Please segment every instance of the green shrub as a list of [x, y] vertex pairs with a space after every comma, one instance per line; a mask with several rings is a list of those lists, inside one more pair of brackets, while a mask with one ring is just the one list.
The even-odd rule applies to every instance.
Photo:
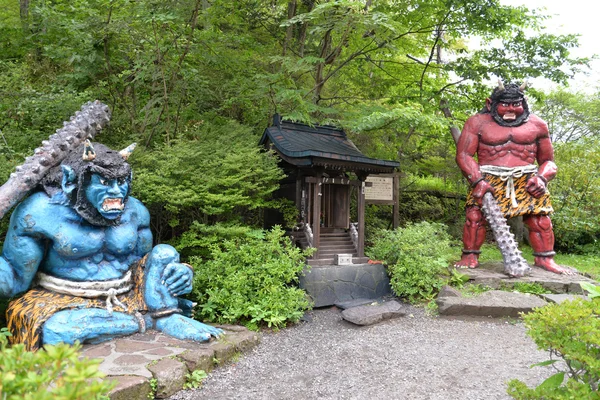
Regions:
[[600, 399], [598, 388], [600, 381], [600, 301], [586, 301], [578, 299], [558, 304], [552, 304], [538, 309], [522, 317], [528, 329], [528, 335], [532, 337], [539, 349], [549, 350], [551, 360], [535, 365], [554, 365], [559, 371], [534, 389], [530, 388], [522, 382], [516, 379], [509, 382], [508, 392], [514, 399]]
[[446, 231], [446, 226], [439, 223], [422, 222], [417, 224], [410, 224], [403, 228], [399, 228], [393, 231], [380, 230], [373, 241], [373, 246], [366, 250], [369, 258], [383, 261], [388, 267], [391, 285], [396, 295], [406, 298], [413, 303], [432, 299], [439, 291], [446, 281], [443, 275], [447, 274], [448, 258], [451, 254], [450, 249], [450, 237]]
[[299, 275], [303, 271], [305, 255], [299, 248], [295, 247], [280, 227], [276, 227], [264, 233], [264, 238], [252, 237], [238, 238], [224, 241], [220, 246], [215, 245], [211, 247], [211, 259], [204, 262], [200, 257], [192, 257], [191, 262], [195, 267], [196, 271], [193, 294], [194, 298], [201, 306], [196, 316], [208, 320], [221, 323], [240, 322], [253, 329], [257, 328], [259, 324], [265, 323], [270, 327], [280, 328], [288, 322], [296, 322], [310, 306], [304, 291], [295, 286]]
[[20, 344], [9, 347], [7, 341], [8, 332], [5, 328], [0, 331], [0, 397], [4, 400], [57, 400], [108, 399], [106, 395], [113, 386], [111, 382], [100, 380], [103, 376], [98, 370], [99, 360], [79, 359], [79, 352], [81, 345], [70, 346], [65, 344], [60, 344], [55, 346], [47, 345], [42, 349], [35, 352], [26, 351], [24, 345]]

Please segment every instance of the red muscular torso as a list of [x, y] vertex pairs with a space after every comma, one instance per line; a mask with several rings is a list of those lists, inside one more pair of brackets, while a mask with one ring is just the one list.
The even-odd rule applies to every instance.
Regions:
[[[506, 167], [513, 167], [533, 164], [537, 161], [540, 166], [549, 161], [553, 161], [553, 151], [546, 123], [534, 115], [530, 115], [529, 121], [517, 127], [508, 127], [499, 125], [490, 114], [478, 114], [468, 119], [464, 127], [459, 141], [457, 145], [457, 162], [469, 182], [474, 182], [481, 177], [479, 170], [479, 165], [492, 165]], [[476, 154], [478, 162], [473, 158]]]

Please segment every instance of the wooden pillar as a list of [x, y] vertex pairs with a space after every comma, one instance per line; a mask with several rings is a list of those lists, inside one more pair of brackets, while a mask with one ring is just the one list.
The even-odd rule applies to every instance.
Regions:
[[322, 173], [318, 172], [316, 175], [316, 181], [313, 185], [313, 211], [312, 220], [313, 242], [313, 246], [317, 249], [313, 256], [313, 259], [318, 259], [320, 242], [320, 221], [321, 207], [322, 185]]
[[393, 203], [394, 201], [393, 208], [393, 229], [397, 229], [399, 226], [399, 174], [395, 172], [393, 179]]
[[295, 199], [296, 207], [299, 214], [302, 210], [302, 201], [303, 177], [302, 175], [299, 171], [296, 178], [296, 195]]
[[357, 206], [358, 230], [358, 247], [357, 249], [358, 257], [364, 257], [365, 228], [365, 181], [366, 177], [359, 176], [360, 184], [358, 192]]

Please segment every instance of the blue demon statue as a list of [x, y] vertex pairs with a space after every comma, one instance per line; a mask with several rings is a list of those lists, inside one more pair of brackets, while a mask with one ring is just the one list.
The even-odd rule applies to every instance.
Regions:
[[120, 152], [114, 151], [103, 145], [87, 141], [68, 152], [60, 164], [49, 169], [38, 185], [39, 189], [19, 204], [12, 214], [0, 261], [0, 297], [12, 297], [25, 292], [10, 303], [7, 312], [7, 320], [13, 343], [24, 343], [28, 349], [34, 350], [44, 344], [84, 342], [95, 343], [153, 328], [176, 338], [204, 341], [221, 334], [221, 330], [190, 319], [192, 302], [178, 297], [191, 292], [193, 272], [190, 265], [181, 262], [175, 249], [167, 245], [153, 246], [148, 209], [138, 200], [129, 196], [132, 174], [126, 159], [130, 149]]

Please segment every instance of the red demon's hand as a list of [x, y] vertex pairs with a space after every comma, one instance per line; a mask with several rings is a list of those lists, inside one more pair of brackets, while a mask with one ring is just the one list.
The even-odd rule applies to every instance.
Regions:
[[495, 191], [493, 187], [486, 181], [484, 180], [480, 180], [475, 186], [472, 192], [473, 198], [474, 196], [480, 206], [482, 202], [483, 197], [487, 191], [493, 194]]
[[540, 197], [546, 193], [546, 183], [541, 177], [537, 176], [533, 176], [528, 180], [526, 185], [526, 189], [530, 194], [536, 198]]

